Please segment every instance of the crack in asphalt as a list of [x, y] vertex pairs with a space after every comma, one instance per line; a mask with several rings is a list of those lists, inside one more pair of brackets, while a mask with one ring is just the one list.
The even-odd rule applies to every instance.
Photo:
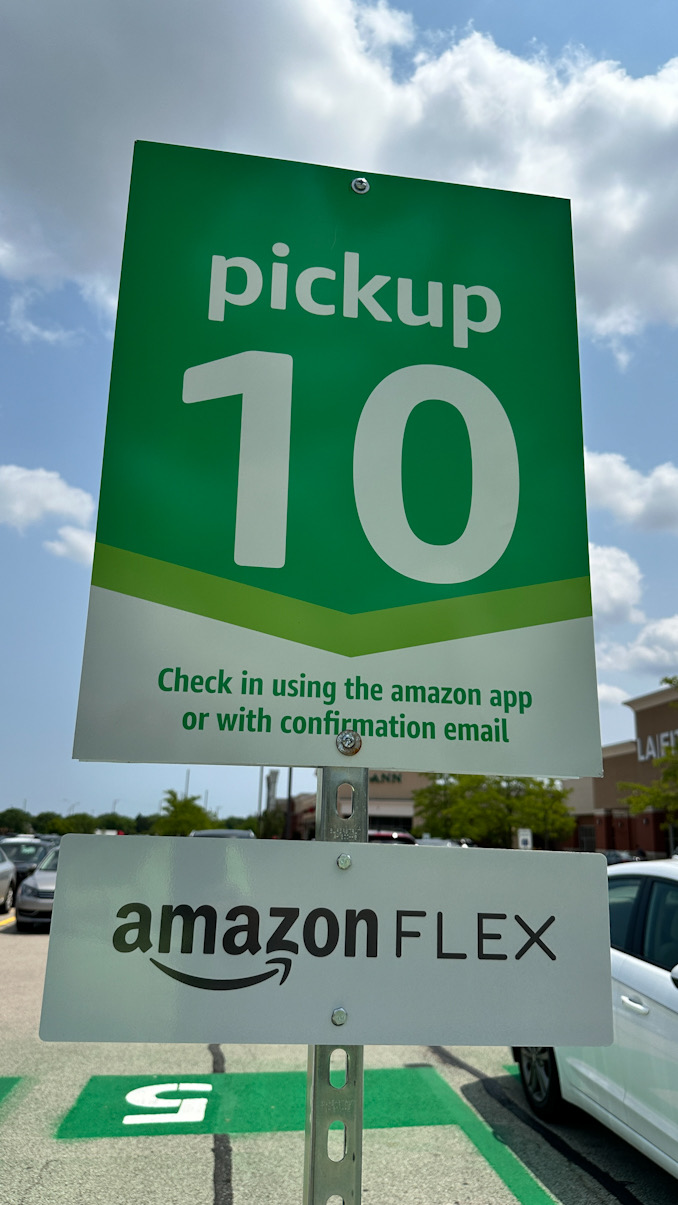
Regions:
[[25, 1189], [19, 1201], [15, 1205], [27, 1205], [29, 1198], [29, 1194], [32, 1194], [33, 1190], [38, 1187], [44, 1187], [43, 1176], [52, 1163], [57, 1165], [59, 1161], [55, 1158], [47, 1158], [40, 1167], [35, 1178]]
[[[233, 1205], [232, 1162], [232, 1146], [229, 1134], [213, 1134], [214, 1171], [213, 1175], [214, 1195], [214, 1205]], [[225, 1058], [222, 1048], [217, 1044], [209, 1044], [208, 1049], [212, 1058], [212, 1071], [216, 1074], [224, 1074], [226, 1070]]]

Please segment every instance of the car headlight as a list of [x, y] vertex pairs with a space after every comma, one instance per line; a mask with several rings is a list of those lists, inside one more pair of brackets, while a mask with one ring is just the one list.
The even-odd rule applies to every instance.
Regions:
[[33, 897], [37, 897], [38, 893], [38, 889], [24, 882], [20, 886], [19, 890], [19, 894], [23, 896]]

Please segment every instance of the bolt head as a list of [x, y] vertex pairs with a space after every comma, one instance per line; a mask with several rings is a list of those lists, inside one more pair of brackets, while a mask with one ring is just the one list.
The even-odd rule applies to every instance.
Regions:
[[353, 756], [360, 750], [362, 743], [361, 737], [357, 732], [349, 730], [344, 730], [336, 737], [336, 744], [338, 751], [346, 756]]
[[352, 863], [351, 856], [346, 853], [341, 853], [337, 858], [337, 865], [340, 869], [345, 870], [349, 868]]
[[351, 186], [352, 190], [359, 194], [366, 194], [370, 189], [370, 185], [367, 179], [362, 177], [352, 179]]
[[348, 1012], [342, 1007], [334, 1009], [331, 1015], [332, 1023], [336, 1026], [342, 1026], [348, 1021]]

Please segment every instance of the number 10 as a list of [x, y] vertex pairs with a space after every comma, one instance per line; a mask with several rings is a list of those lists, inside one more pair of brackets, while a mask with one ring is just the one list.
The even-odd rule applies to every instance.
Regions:
[[[519, 467], [515, 440], [507, 414], [494, 393], [475, 376], [445, 365], [420, 364], [398, 369], [381, 380], [367, 398], [356, 429], [353, 463], [354, 498], [363, 531], [377, 555], [396, 572], [415, 580], [435, 584], [455, 584], [471, 580], [488, 571], [503, 555], [515, 527], [519, 498]], [[191, 403], [243, 395], [236, 511], [234, 558], [237, 565], [282, 568], [286, 554], [293, 360], [288, 354], [249, 350], [190, 368], [184, 373], [183, 402]], [[468, 430], [472, 462], [472, 493], [468, 524], [460, 537], [446, 545], [429, 544], [415, 536], [407, 520], [402, 493], [402, 451], [407, 420], [417, 404], [437, 398], [457, 408]]]

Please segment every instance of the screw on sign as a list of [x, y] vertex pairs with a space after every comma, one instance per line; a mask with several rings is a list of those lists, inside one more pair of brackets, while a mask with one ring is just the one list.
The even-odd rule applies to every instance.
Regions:
[[345, 730], [341, 732], [336, 739], [336, 743], [338, 751], [347, 756], [352, 756], [359, 752], [362, 745], [362, 741], [360, 736], [357, 732]]

